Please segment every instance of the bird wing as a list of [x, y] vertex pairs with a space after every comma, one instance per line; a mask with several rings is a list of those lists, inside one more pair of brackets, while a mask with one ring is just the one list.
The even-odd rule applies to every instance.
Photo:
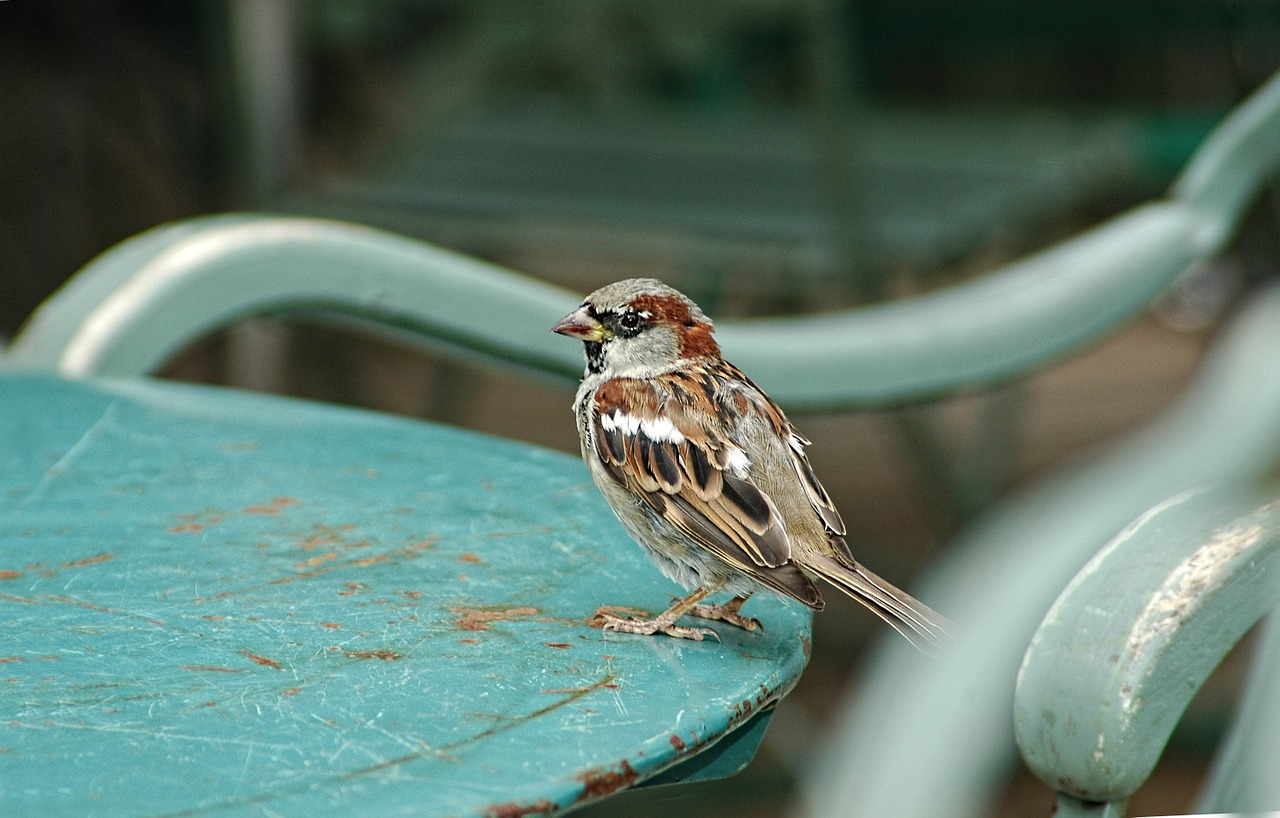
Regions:
[[749, 457], [718, 425], [716, 413], [688, 411], [701, 396], [701, 391], [658, 379], [615, 378], [603, 383], [596, 393], [590, 423], [593, 447], [610, 474], [681, 532], [723, 560], [769, 586], [810, 605], [821, 604], [818, 592], [799, 570], [790, 565], [792, 547], [775, 504], [748, 476]]
[[790, 432], [787, 446], [789, 458], [810, 503], [823, 521], [827, 532], [827, 540], [831, 547], [833, 556], [836, 560], [849, 566], [857, 565], [844, 537], [846, 530], [843, 520], [831, 499], [811, 468], [804, 450], [810, 442], [788, 425]]
[[743, 402], [739, 411], [759, 413], [772, 428], [778, 438], [786, 441], [787, 456], [808, 501], [825, 526], [834, 557], [839, 561], [854, 565], [854, 559], [844, 539], [846, 532], [844, 521], [810, 465], [804, 449], [811, 443], [793, 427], [779, 406], [762, 390], [743, 373], [731, 364], [722, 361], [722, 366], [732, 383], [741, 384], [741, 389], [750, 394], [750, 399]]

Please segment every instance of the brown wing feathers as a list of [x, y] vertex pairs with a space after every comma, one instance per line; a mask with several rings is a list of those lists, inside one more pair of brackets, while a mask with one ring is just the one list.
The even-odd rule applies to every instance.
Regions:
[[[592, 431], [597, 454], [616, 479], [626, 485], [681, 532], [762, 583], [815, 608], [822, 608], [821, 595], [795, 562], [784, 522], [770, 498], [741, 474], [742, 452], [721, 433], [692, 424], [680, 405], [694, 393], [677, 390], [664, 401], [650, 384], [630, 379], [612, 379], [598, 389]], [[858, 564], [846, 546], [844, 522], [809, 464], [803, 448], [809, 442], [795, 432], [774, 403], [761, 393], [750, 405], [764, 414], [787, 444], [788, 453], [804, 493], [826, 528], [828, 549], [806, 546], [799, 558], [805, 568], [832, 583], [867, 607], [919, 647], [938, 645], [946, 633], [942, 617]], [[698, 383], [704, 395], [718, 394], [706, 373]], [[747, 401], [741, 393], [729, 398]]]
[[863, 604], [917, 647], [924, 651], [941, 646], [947, 637], [947, 620], [923, 604], [857, 563], [846, 565], [824, 555], [814, 555], [806, 564], [812, 571]]
[[803, 448], [809, 442], [791, 429], [788, 447], [792, 463], [812, 505], [822, 518], [827, 529], [831, 556], [813, 552], [806, 556], [805, 564], [807, 568], [859, 601], [919, 648], [939, 647], [946, 635], [945, 619], [935, 612], [856, 562], [844, 538], [845, 528], [843, 521], [809, 464]]
[[673, 414], [678, 421], [684, 413], [667, 413], [658, 421], [658, 403], [649, 385], [616, 379], [605, 384], [597, 393], [593, 430], [596, 452], [618, 481], [632, 488], [646, 503], [691, 538], [764, 583], [813, 607], [822, 605], [818, 592], [796, 567], [790, 565], [791, 549], [782, 521], [769, 499], [754, 484], [727, 471], [733, 444], [713, 438], [712, 433], [670, 420]]

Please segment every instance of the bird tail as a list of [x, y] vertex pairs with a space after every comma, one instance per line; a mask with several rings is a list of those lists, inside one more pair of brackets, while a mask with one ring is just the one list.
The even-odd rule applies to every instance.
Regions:
[[825, 555], [814, 554], [805, 566], [868, 608], [923, 652], [934, 652], [946, 643], [954, 626], [949, 620], [856, 562], [845, 564]]

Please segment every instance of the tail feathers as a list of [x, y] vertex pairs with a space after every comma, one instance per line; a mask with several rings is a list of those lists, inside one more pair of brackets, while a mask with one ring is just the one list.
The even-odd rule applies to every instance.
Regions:
[[951, 622], [933, 610], [857, 563], [848, 566], [824, 555], [814, 555], [806, 567], [867, 607], [923, 652], [932, 652], [942, 647], [950, 637]]

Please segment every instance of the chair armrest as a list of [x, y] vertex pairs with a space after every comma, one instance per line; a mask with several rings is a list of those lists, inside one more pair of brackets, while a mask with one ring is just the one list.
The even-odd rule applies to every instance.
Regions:
[[199, 218], [150, 230], [103, 253], [39, 308], [13, 341], [7, 366], [48, 369], [67, 375], [134, 375], [154, 370], [181, 348], [202, 335], [251, 316], [296, 311], [335, 313], [409, 333], [418, 342], [434, 343], [575, 380], [581, 368], [581, 352], [546, 331], [578, 301], [569, 292], [467, 257], [374, 229], [325, 220], [241, 214]]
[[853, 408], [928, 397], [942, 392], [1009, 379], [1096, 340], [1136, 314], [1192, 264], [1217, 249], [1197, 246], [1197, 213], [1181, 203], [1165, 202], [1138, 207], [1078, 236], [977, 279], [925, 296], [836, 314], [724, 324], [719, 334], [726, 352], [784, 405], [818, 411]]
[[1018, 677], [1014, 706], [1015, 732], [1024, 760], [1039, 777], [1056, 790], [1087, 802], [1123, 802], [1145, 782], [1192, 697], [1234, 644], [1280, 601], [1280, 500], [1262, 501], [1253, 489], [1186, 490], [1147, 511], [1084, 566], [1047, 613], [1024, 658]]
[[[326, 220], [242, 214], [206, 217], [151, 230], [108, 250], [41, 306], [8, 349], [7, 366], [55, 370], [65, 375], [133, 375], [152, 371], [198, 337], [253, 315], [301, 312], [337, 315], [413, 343], [505, 363], [572, 382], [581, 370], [581, 350], [546, 331], [579, 301], [575, 294], [483, 262], [379, 230]], [[1141, 207], [1079, 237], [978, 280], [929, 296], [826, 316], [722, 323], [720, 337], [727, 354], [790, 409], [814, 411], [877, 404], [1006, 379], [1095, 339], [1138, 311], [1198, 257], [1194, 211], [1176, 202]]]

